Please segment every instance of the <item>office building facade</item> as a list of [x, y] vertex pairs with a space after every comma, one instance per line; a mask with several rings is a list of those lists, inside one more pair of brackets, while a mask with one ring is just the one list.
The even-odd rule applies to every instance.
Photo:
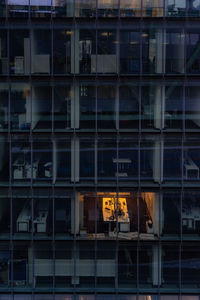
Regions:
[[113, 299], [126, 300], [199, 300], [200, 290], [200, 82], [200, 0], [5, 0], [0, 2], [0, 300], [20, 300], [73, 300]]

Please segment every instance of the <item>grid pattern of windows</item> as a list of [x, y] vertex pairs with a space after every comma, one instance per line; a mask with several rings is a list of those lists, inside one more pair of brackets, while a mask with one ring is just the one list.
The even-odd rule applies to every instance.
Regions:
[[200, 88], [199, 82], [200, 70], [200, 0], [1, 0], [0, 5], [0, 228], [0, 300], [104, 300], [199, 300], [200, 286]]

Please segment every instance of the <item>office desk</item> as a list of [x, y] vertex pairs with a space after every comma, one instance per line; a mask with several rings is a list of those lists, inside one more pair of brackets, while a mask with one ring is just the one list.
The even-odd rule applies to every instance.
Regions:
[[34, 221], [35, 226], [34, 226], [36, 230], [37, 233], [45, 233], [47, 230], [47, 223], [48, 211], [40, 211], [37, 218]]
[[30, 230], [31, 211], [31, 209], [30, 200], [28, 200], [22, 210], [17, 219], [17, 231], [20, 232], [29, 232]]
[[188, 208], [183, 208], [182, 217], [182, 226], [184, 226], [190, 229], [196, 230], [197, 228], [196, 223], [197, 221], [200, 222], [200, 207], [193, 207], [192, 209]]
[[[191, 160], [193, 159], [188, 159], [184, 162], [185, 174], [185, 179], [188, 179], [188, 177], [190, 178], [194, 178], [195, 177], [197, 179], [199, 179], [199, 167]], [[194, 176], [194, 173], [196, 173], [196, 176]], [[192, 172], [192, 177], [190, 175]], [[189, 176], [188, 175], [189, 173]]]

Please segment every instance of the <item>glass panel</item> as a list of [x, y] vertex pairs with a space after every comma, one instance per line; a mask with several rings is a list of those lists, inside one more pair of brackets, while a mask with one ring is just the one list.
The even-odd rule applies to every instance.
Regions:
[[31, 65], [31, 72], [32, 74], [49, 75], [51, 71], [51, 34], [50, 30], [41, 28], [39, 29], [34, 29], [31, 33], [31, 48], [32, 52]]
[[117, 157], [116, 148], [116, 141], [112, 140], [100, 140], [98, 146], [98, 174], [99, 180], [117, 180], [116, 172], [117, 170], [116, 162], [115, 161]]
[[81, 140], [80, 143], [80, 179], [86, 181], [94, 181], [95, 171], [95, 164], [94, 141], [92, 140]]
[[28, 83], [15, 83], [11, 84], [11, 95], [10, 99], [11, 105], [10, 103], [11, 109], [11, 117], [10, 115], [11, 123], [11, 129], [14, 131], [29, 131], [31, 126], [31, 106], [30, 91], [30, 87]]
[[166, 130], [182, 129], [183, 127], [183, 90], [182, 83], [179, 83], [175, 81], [168, 84], [165, 88], [165, 111], [164, 115], [165, 117], [165, 121], [164, 125]]
[[[140, 173], [141, 179], [142, 180], [152, 180], [154, 175], [155, 175], [153, 172], [153, 168], [154, 162], [152, 161], [153, 155], [153, 153], [159, 151], [156, 151], [157, 147], [152, 141], [147, 141], [149, 142], [143, 142], [141, 143], [140, 158], [140, 169], [141, 175]], [[159, 173], [159, 168], [158, 171]]]
[[54, 130], [57, 131], [63, 131], [71, 129], [73, 126], [71, 118], [72, 113], [71, 112], [72, 108], [73, 94], [73, 87], [70, 85], [59, 85], [58, 83], [54, 89]]
[[199, 239], [200, 227], [200, 204], [199, 200], [200, 194], [199, 192], [191, 191], [185, 191], [183, 199], [182, 208], [182, 231], [185, 238], [192, 238]]
[[[96, 256], [97, 270], [97, 275], [96, 273], [97, 279], [97, 287], [100, 288], [113, 288], [115, 287], [116, 273], [116, 246], [115, 242], [111, 241], [107, 241], [107, 244], [103, 241], [98, 241], [97, 244]], [[110, 300], [110, 295], [109, 298]]]
[[160, 85], [152, 82], [145, 86], [142, 86], [141, 91], [141, 123], [142, 129], [161, 129], [163, 124], [162, 116], [163, 102], [163, 87]]
[[[166, 244], [168, 245], [163, 245], [162, 250], [162, 258], [163, 260], [162, 265], [162, 287], [165, 288], [178, 288], [179, 286], [179, 247], [175, 244]], [[169, 299], [168, 298], [164, 298], [161, 300], [167, 300]], [[169, 300], [170, 300], [172, 299], [170, 297]], [[179, 299], [175, 299], [173, 300], [177, 300]]]
[[116, 86], [114, 85], [104, 85], [106, 84], [97, 87], [97, 122], [98, 130], [104, 129], [103, 130], [107, 129], [109, 130], [116, 129]]
[[8, 87], [7, 83], [0, 83], [0, 131], [7, 131], [8, 129]]
[[143, 4], [142, 2], [143, 8], [143, 16], [146, 17], [162, 17], [163, 15], [163, 0], [143, 0]]
[[134, 16], [135, 17], [139, 17], [141, 14], [141, 0], [122, 0], [124, 1], [120, 1], [120, 16], [123, 17], [130, 17]]
[[55, 198], [54, 211], [54, 226], [56, 238], [58, 239], [60, 238], [65, 239], [69, 238], [71, 233], [72, 233], [71, 222], [72, 224], [73, 213], [72, 209], [73, 207], [71, 202], [72, 202], [71, 194], [68, 192], [63, 192], [63, 190], [59, 191], [59, 192], [56, 190], [54, 198]]
[[198, 288], [199, 284], [199, 278], [200, 272], [198, 267], [200, 263], [200, 258], [199, 247], [196, 245], [190, 245], [184, 244], [182, 248], [181, 257], [181, 280], [182, 288]]
[[138, 130], [139, 124], [139, 91], [138, 87], [135, 86], [130, 84], [131, 85], [124, 85], [120, 86], [119, 91], [119, 125], [120, 129], [133, 129]]
[[[74, 281], [74, 277], [73, 275], [74, 269], [74, 262], [73, 257], [74, 253], [73, 248], [73, 244], [70, 242], [63, 242], [57, 241], [55, 245], [55, 287], [58, 288], [65, 288], [63, 289], [69, 288], [73, 285]], [[69, 296], [60, 295], [55, 298], [57, 300], [72, 300], [74, 299]]]
[[51, 17], [51, 3], [54, 2], [55, 4], [55, 0], [29, 0], [30, 2], [31, 12], [31, 16], [34, 17], [38, 18]]
[[74, 0], [52, 0], [52, 13], [53, 17], [59, 17], [57, 18], [64, 17], [73, 17], [74, 4]]
[[35, 178], [37, 171], [34, 164], [33, 170], [33, 174], [32, 176], [31, 159], [31, 148], [30, 143], [27, 138], [26, 140], [24, 137], [16, 136], [16, 140], [12, 140], [11, 150], [12, 162], [12, 177], [13, 183], [18, 184], [20, 184], [20, 182], [24, 184], [30, 184], [31, 177]]
[[185, 142], [185, 146], [183, 152], [183, 169], [184, 179], [186, 180], [190, 180], [194, 181], [199, 180], [199, 176], [200, 158], [200, 153], [199, 148], [200, 150], [200, 144], [198, 140], [194, 138], [192, 139], [191, 137], [191, 140], [187, 139], [189, 140]]
[[200, 0], [187, 0], [188, 4], [188, 15], [194, 17], [199, 17], [200, 15]]
[[167, 30], [166, 35], [166, 57], [165, 72], [168, 73], [184, 73], [184, 46], [185, 36], [183, 32], [176, 30]]
[[140, 73], [140, 35], [139, 31], [126, 31], [122, 30], [120, 36], [120, 73], [125, 74], [123, 73], [130, 74], [136, 74]]
[[[79, 230], [80, 237], [81, 239], [85, 238], [87, 239], [90, 235], [90, 239], [95, 237], [95, 224], [96, 214], [95, 205], [96, 197], [95, 193], [89, 192], [85, 192], [83, 193], [79, 193], [79, 212], [80, 210], [79, 218], [80, 226], [78, 230]], [[97, 221], [102, 218], [102, 213], [103, 212], [99, 211], [97, 217]], [[99, 231], [103, 234], [103, 231]]]
[[199, 42], [200, 36], [199, 29], [193, 29], [192, 31], [190, 28], [186, 34], [186, 69], [188, 73], [193, 74], [199, 74], [200, 68], [200, 55]]
[[10, 146], [8, 141], [7, 140], [5, 136], [0, 136], [0, 150], [1, 148], [0, 155], [0, 184], [3, 185], [8, 184], [9, 180], [9, 165], [10, 167], [9, 158], [9, 146]]
[[8, 59], [7, 38], [7, 31], [1, 29], [0, 32], [0, 46], [1, 44], [0, 51], [0, 74], [4, 75], [8, 74]]
[[[117, 46], [118, 42], [117, 40], [116, 31], [112, 30], [99, 30], [97, 34], [98, 43], [97, 54], [97, 58], [96, 60], [92, 58], [92, 64], [94, 67], [97, 61], [97, 72], [100, 73], [107, 74], [112, 73], [116, 73], [118, 72], [117, 51]], [[94, 68], [92, 65], [92, 67], [92, 73]]]
[[[54, 173], [55, 179], [54, 177], [54, 182], [63, 181], [70, 181], [71, 177], [71, 141], [66, 139], [58, 139], [55, 141], [54, 139], [53, 144], [53, 148], [54, 154], [53, 152], [54, 157], [53, 161], [54, 161]], [[79, 150], [77, 149], [76, 149], [77, 151]]]
[[[6, 1], [1, 1], [0, 6], [0, 18], [2, 18], [6, 17]], [[7, 5], [9, 4], [8, 2]]]
[[22, 189], [24, 190], [15, 190], [13, 191], [12, 200], [12, 218], [13, 230], [14, 238], [16, 239], [20, 239], [24, 240], [29, 239], [31, 238], [32, 226], [32, 201], [30, 191], [28, 190]]
[[137, 141], [129, 140], [126, 138], [122, 139], [122, 137], [119, 143], [118, 159], [116, 158], [113, 162], [116, 164], [118, 172], [116, 175], [117, 175], [119, 180], [122, 181], [137, 180], [138, 178], [138, 146]]
[[29, 31], [27, 30], [11, 30], [10, 33], [10, 74], [13, 74], [18, 76], [23, 75], [29, 75], [30, 71], [30, 42]]
[[[32, 275], [28, 276], [29, 272], [29, 268], [31, 269], [33, 268], [31, 254], [31, 248], [30, 244], [23, 242], [19, 242], [14, 244], [13, 256], [13, 260], [11, 261], [10, 268], [9, 277], [10, 283], [12, 279], [12, 283], [15, 289], [30, 288], [32, 287]], [[12, 267], [11, 269], [11, 265], [12, 263], [13, 271], [13, 278], [11, 274]]]
[[52, 129], [52, 90], [50, 86], [45, 84], [39, 83], [34, 85], [32, 88], [32, 129], [35, 131], [51, 131]]
[[170, 17], [184, 17], [186, 14], [186, 0], [165, 0], [166, 4], [165, 2], [166, 11], [166, 15]]
[[182, 164], [182, 157], [181, 155], [182, 153], [179, 141], [177, 143], [172, 141], [167, 141], [166, 139], [165, 143], [164, 156], [164, 179], [169, 180], [181, 180]]
[[[118, 280], [119, 288], [136, 288], [137, 282], [137, 248], [134, 246], [132, 246], [128, 243], [124, 243], [124, 242], [119, 245], [118, 252]], [[128, 298], [124, 298], [124, 296], [120, 296], [119, 300], [134, 300], [134, 297], [133, 299], [126, 296]]]
[[95, 252], [95, 247], [94, 242], [90, 241], [80, 241], [78, 245], [76, 253], [76, 257], [80, 258], [79, 259], [79, 268], [76, 269], [76, 282], [79, 283], [80, 289], [81, 287], [86, 288], [94, 288], [95, 284], [95, 269], [98, 273], [98, 261], [97, 264], [97, 269], [96, 270]]
[[85, 129], [94, 130], [96, 126], [96, 90], [95, 86], [90, 85], [86, 83], [79, 85], [80, 113], [80, 127], [81, 129]]
[[161, 222], [160, 226], [160, 230], [162, 234], [166, 237], [170, 238], [171, 235], [177, 235], [177, 237], [180, 233], [180, 220], [181, 216], [180, 199], [180, 192], [165, 192], [163, 195], [163, 200], [161, 196], [161, 210], [162, 208], [160, 222]]
[[[8, 191], [6, 190], [0, 190], [0, 238], [1, 240], [5, 239], [9, 239], [10, 231], [10, 199], [8, 196]], [[1, 283], [1, 279], [0, 281]]]
[[[0, 267], [1, 265], [0, 272], [0, 288], [8, 288], [8, 287], [10, 283], [10, 269], [11, 255], [10, 251], [9, 246], [7, 243], [3, 242], [0, 247]], [[8, 294], [7, 296], [6, 294], [5, 299], [1, 294], [0, 299], [3, 300], [11, 300], [11, 299]]]
[[195, 130], [199, 130], [200, 126], [200, 117], [199, 102], [200, 88], [198, 84], [196, 83], [190, 83], [190, 86], [187, 86], [185, 90], [185, 125], [186, 129]]
[[152, 74], [156, 73], [162, 73], [163, 69], [163, 36], [162, 29], [158, 28], [153, 28], [143, 31], [142, 36], [142, 72], [144, 73], [148, 73]]
[[156, 239], [159, 235], [159, 206], [160, 200], [159, 193], [149, 192], [142, 192], [138, 200], [139, 210], [139, 225], [140, 239], [148, 240], [152, 240]]
[[35, 194], [37, 193], [39, 195], [35, 195], [33, 201], [34, 217], [33, 224], [34, 238], [37, 239], [49, 239], [52, 234], [53, 230], [52, 215], [52, 206], [53, 208], [50, 192], [44, 191], [44, 192], [40, 194], [41, 193], [37, 191]]
[[18, 18], [28, 18], [29, 7], [29, 0], [22, 0], [24, 1], [18, 0], [7, 0], [8, 10], [9, 17]]
[[72, 72], [71, 67], [71, 63], [72, 57], [71, 59], [72, 49], [71, 41], [72, 39], [72, 33], [71, 29], [65, 30], [60, 30], [56, 29], [55, 31], [54, 29], [53, 42], [53, 70], [54, 74], [68, 74]]
[[[158, 269], [154, 269], [154, 272], [151, 271], [153, 271], [152, 264], [153, 254], [154, 248], [155, 250], [157, 246], [156, 245], [154, 246], [149, 245], [141, 244], [139, 250], [139, 283], [140, 287], [144, 287], [148, 288], [152, 287], [153, 280], [155, 280], [156, 279], [151, 276], [153, 275], [157, 277], [158, 271]], [[154, 268], [158, 265], [158, 260], [157, 260], [153, 263], [155, 263]]]
[[85, 18], [91, 17], [95, 17], [96, 15], [96, 0], [75, 0], [75, 16], [78, 17], [87, 17]]
[[32, 177], [37, 181], [44, 181], [42, 180], [49, 181], [50, 184], [51, 183], [53, 174], [52, 152], [53, 152], [52, 148], [52, 144], [48, 139], [44, 137], [40, 137], [40, 138], [34, 140], [33, 143], [33, 164], [35, 164], [36, 171], [36, 175]]
[[53, 254], [52, 243], [48, 242], [42, 242], [38, 243], [35, 243], [34, 252], [34, 279], [33, 277], [35, 287], [38, 288], [48, 288], [48, 289], [52, 288], [53, 282], [54, 269], [53, 264]]
[[101, 17], [114, 17], [118, 16], [118, 9], [119, 11], [118, 4], [119, 0], [98, 0], [98, 16]]
[[86, 30], [80, 30], [79, 34], [76, 31], [75, 36], [75, 38], [79, 35], [79, 46], [78, 50], [76, 47], [75, 52], [79, 58], [75, 64], [79, 61], [79, 72], [84, 74], [84, 73], [88, 74], [97, 72], [96, 71], [96, 31], [93, 29], [90, 29]]

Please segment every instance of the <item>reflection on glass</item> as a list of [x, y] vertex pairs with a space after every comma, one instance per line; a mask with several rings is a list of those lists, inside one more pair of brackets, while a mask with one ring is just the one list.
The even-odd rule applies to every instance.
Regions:
[[200, 126], [200, 118], [199, 103], [200, 87], [195, 83], [190, 83], [190, 86], [187, 86], [185, 91], [185, 125], [186, 129], [190, 129], [193, 130], [197, 129], [198, 130]]
[[189, 6], [188, 11], [188, 15], [194, 17], [199, 17], [200, 13], [200, 1], [198, 0], [188, 0], [189, 4], [188, 2]]
[[117, 165], [115, 162], [116, 156], [117, 158], [116, 147], [116, 141], [114, 140], [100, 140], [98, 146], [98, 171], [98, 175], [99, 179], [103, 180], [107, 179], [106, 180], [110, 179], [115, 180], [117, 179], [116, 173], [117, 169]]
[[53, 152], [54, 158], [54, 181], [65, 180], [65, 181], [68, 180], [69, 181], [71, 177], [70, 178], [71, 172], [71, 143], [69, 140], [65, 139], [57, 139], [53, 144], [53, 148], [54, 154]]
[[164, 179], [169, 180], [180, 180], [181, 178], [182, 166], [181, 153], [181, 148], [179, 142], [178, 143], [167, 141], [165, 142], [164, 157]]

